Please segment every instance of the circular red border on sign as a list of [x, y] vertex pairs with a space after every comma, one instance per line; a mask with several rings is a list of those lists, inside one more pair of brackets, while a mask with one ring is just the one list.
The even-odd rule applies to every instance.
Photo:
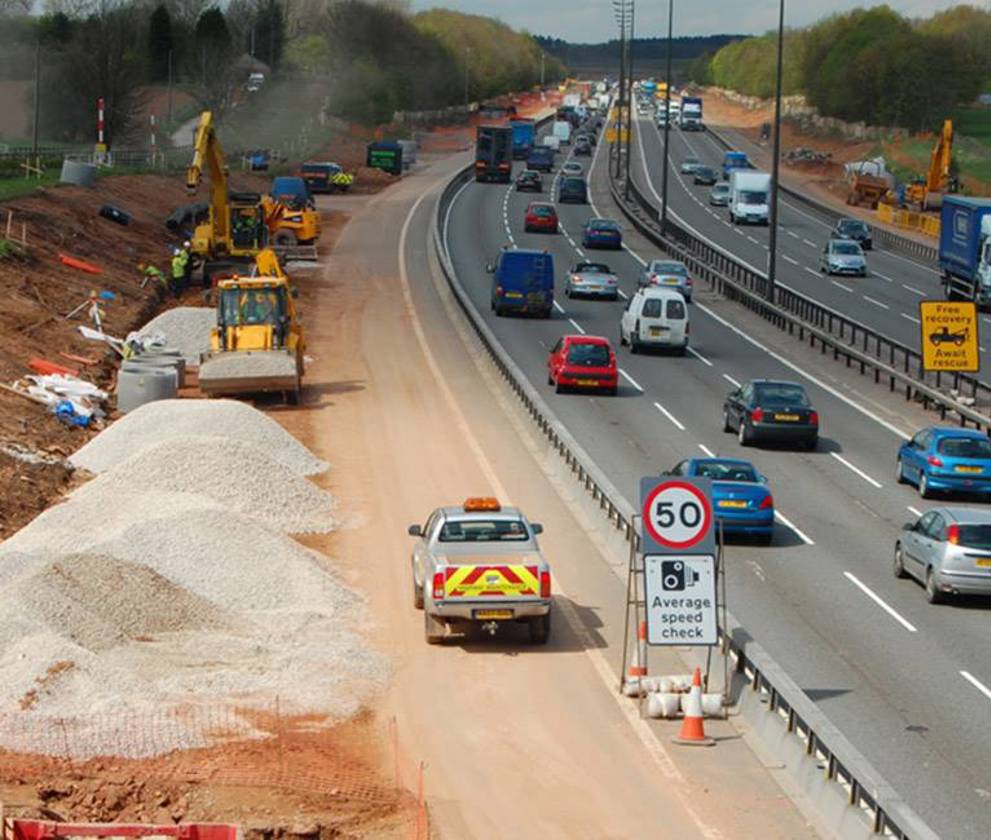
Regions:
[[[657, 486], [646, 498], [642, 509], [643, 523], [650, 535], [656, 542], [669, 548], [680, 549], [686, 549], [696, 545], [704, 539], [713, 526], [713, 515], [710, 502], [702, 492], [694, 485], [686, 482], [676, 481], [669, 481]], [[700, 531], [697, 537], [683, 542], [677, 542], [666, 539], [654, 529], [648, 512], [657, 496], [666, 489], [674, 487], [685, 489], [694, 495], [701, 504], [707, 524]]]

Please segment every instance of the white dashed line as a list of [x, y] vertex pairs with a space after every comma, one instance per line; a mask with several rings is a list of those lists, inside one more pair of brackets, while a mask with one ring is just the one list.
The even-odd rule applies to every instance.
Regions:
[[989, 699], [991, 699], [991, 690], [976, 678], [969, 672], [965, 670], [962, 670], [958, 672], [962, 677], [970, 683]]
[[761, 244], [757, 239], [750, 235], [747, 235], [747, 239], [751, 242], [756, 245], [760, 245]]
[[553, 300], [553, 305], [561, 314], [565, 314], [565, 311], [563, 307], [555, 300], [554, 302]]
[[818, 277], [822, 273], [812, 268], [807, 266], [803, 266], [804, 270], [814, 276]]
[[775, 519], [779, 521], [792, 531], [807, 545], [811, 546], [815, 545], [814, 541], [806, 534], [801, 530], [792, 522], [777, 510], [775, 510]]
[[733, 385], [738, 388], [740, 387], [740, 382], [735, 379], [731, 376], [729, 374], [723, 373], [722, 376]]
[[867, 295], [862, 295], [863, 299], [877, 306], [886, 310], [890, 310], [890, 306], [879, 301]]
[[913, 633], [917, 632], [917, 629], [854, 575], [849, 572], [844, 572], [844, 576], [860, 589], [879, 606], [903, 626], [907, 630]]
[[617, 293], [621, 298], [625, 300], [629, 299], [627, 294], [621, 289], [617, 289]]
[[707, 447], [703, 444], [698, 444], [699, 448], [709, 457], [712, 458], [716, 457], [714, 453]]
[[687, 351], [701, 361], [707, 366], [712, 367], [713, 363], [701, 354], [692, 348], [688, 346]]
[[916, 324], [920, 324], [921, 322], [919, 319], [907, 314], [903, 313], [899, 313], [901, 317], [906, 319]]
[[829, 281], [835, 286], [847, 292], [853, 292], [853, 289], [842, 284], [834, 280]]
[[857, 475], [876, 488], [881, 489], [883, 485], [871, 477], [846, 459], [834, 452], [831, 452], [830, 455]]
[[922, 512], [916, 508], [912, 506], [907, 506], [907, 509], [912, 513], [917, 516], [921, 516]]
[[814, 242], [808, 239], [802, 239], [803, 243], [813, 248], [817, 248], [818, 247], [817, 243]]
[[908, 291], [921, 297], [925, 297], [926, 293], [912, 286], [906, 284], [902, 284], [902, 287]]
[[618, 369], [619, 374], [629, 382], [635, 389], [641, 393], [645, 390], [627, 373], [621, 368]]
[[889, 283], [894, 283], [895, 281], [891, 278], [875, 270], [872, 270], [872, 276], [879, 277]]
[[798, 234], [792, 231], [787, 231], [788, 235], [796, 239], [800, 238]]
[[798, 265], [799, 261], [793, 258], [786, 254], [782, 253], [781, 256], [784, 260], [794, 265]]
[[686, 427], [680, 422], [666, 409], [660, 404], [654, 401], [654, 406], [672, 422], [679, 430], [684, 431]]
[[569, 318], [569, 322], [583, 335], [587, 332], [573, 319]]

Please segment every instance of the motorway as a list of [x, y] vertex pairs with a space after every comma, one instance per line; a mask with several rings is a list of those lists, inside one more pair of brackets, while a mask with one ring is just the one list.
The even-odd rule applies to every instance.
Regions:
[[[819, 257], [833, 224], [782, 195], [779, 205], [778, 263], [777, 276], [781, 284], [917, 350], [920, 344], [918, 303], [924, 299], [944, 299], [940, 278], [937, 268], [876, 244], [873, 250], [867, 252], [868, 277], [827, 276], [819, 271]], [[707, 132], [683, 132], [672, 128], [669, 132], [671, 143], [671, 166], [668, 182], [669, 211], [677, 222], [728, 251], [757, 271], [767, 273], [768, 227], [730, 224], [726, 207], [711, 207], [708, 202], [709, 187], [694, 186], [690, 175], [680, 174], [680, 163], [689, 155], [720, 171], [725, 149]], [[635, 122], [635, 146], [631, 162], [634, 180], [657, 207], [661, 206], [663, 162], [663, 133], [650, 118], [638, 117]], [[986, 314], [982, 318], [985, 331], [991, 322]]]
[[[630, 501], [640, 476], [669, 468], [685, 457], [712, 453], [751, 459], [769, 479], [780, 517], [771, 549], [733, 545], [728, 552], [729, 609], [938, 834], [956, 838], [984, 838], [991, 834], [991, 777], [985, 757], [991, 752], [991, 659], [986, 652], [987, 604], [978, 600], [947, 608], [926, 605], [919, 585], [892, 577], [892, 546], [901, 525], [925, 508], [913, 490], [894, 483], [895, 453], [901, 439], [932, 419], [894, 399], [884, 417], [849, 395], [854, 391], [834, 386], [834, 368], [817, 371], [791, 362], [787, 348], [777, 351], [713, 310], [700, 287], [691, 310], [692, 352], [685, 358], [620, 354], [621, 386], [617, 398], [555, 393], [546, 383], [546, 352], [563, 333], [605, 334], [616, 343], [622, 304], [559, 299], [552, 321], [496, 317], [489, 311], [489, 277], [483, 268], [505, 244], [546, 249], [555, 256], [557, 276], [585, 255], [579, 244], [584, 220], [599, 211], [620, 219], [607, 194], [605, 145], [600, 144], [591, 165], [592, 207], [558, 206], [563, 231], [557, 235], [523, 233], [525, 204], [538, 197], [506, 186], [470, 183], [461, 190], [445, 219], [444, 234], [456, 270], [479, 311], [534, 386], [541, 388], [555, 413]], [[722, 430], [721, 401], [734, 384], [752, 377], [779, 377], [803, 382], [822, 418], [821, 445], [815, 453], [743, 447]], [[869, 278], [849, 293], [820, 278], [798, 278], [816, 259], [827, 229], [794, 213], [784, 220], [787, 231], [805, 233], [785, 251], [800, 263], [785, 281], [815, 289], [817, 298], [834, 307], [842, 300], [864, 320], [870, 303], [851, 303], [854, 295], [872, 293], [889, 308], [876, 307], [879, 327], [907, 341], [914, 325], [900, 316], [911, 311], [901, 278], [929, 294], [937, 287], [925, 272], [892, 255], [875, 253], [871, 263], [894, 279]], [[620, 277], [624, 296], [632, 295], [644, 261], [659, 254], [625, 226], [627, 248], [618, 252], [592, 252], [588, 257], [606, 261]], [[733, 251], [761, 265], [766, 230], [746, 230], [741, 236], [696, 206], [708, 230], [722, 230]], [[670, 185], [678, 213], [695, 202], [677, 201], [678, 178]]]

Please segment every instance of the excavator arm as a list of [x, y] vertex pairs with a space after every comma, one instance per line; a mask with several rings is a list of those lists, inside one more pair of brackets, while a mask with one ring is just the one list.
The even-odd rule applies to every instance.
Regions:
[[186, 185], [188, 194], [196, 194], [201, 181], [204, 165], [209, 171], [211, 193], [210, 202], [210, 221], [215, 242], [229, 243], [231, 239], [230, 223], [231, 219], [227, 164], [215, 128], [212, 112], [203, 111], [195, 134], [193, 159], [187, 170]]
[[951, 162], [952, 158], [953, 130], [953, 120], [946, 119], [937, 142], [932, 151], [930, 165], [927, 180], [927, 190], [931, 193], [945, 193], [949, 187]]

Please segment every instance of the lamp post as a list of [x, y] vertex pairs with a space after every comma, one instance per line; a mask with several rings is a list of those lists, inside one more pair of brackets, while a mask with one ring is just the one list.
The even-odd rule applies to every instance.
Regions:
[[470, 46], [465, 46], [465, 68], [464, 91], [465, 107], [467, 112], [469, 108], [469, 83], [470, 77], [469, 73], [470, 67], [470, 56], [471, 50]]
[[670, 164], [669, 151], [670, 123], [670, 110], [672, 75], [673, 29], [673, 22], [674, 0], [668, 0], [668, 33], [667, 37], [665, 109], [664, 140], [664, 156], [662, 174], [662, 193], [660, 223], [662, 236], [666, 231], [669, 169]]
[[633, 79], [633, 55], [634, 39], [635, 9], [634, 0], [630, 0], [629, 7], [628, 69], [627, 76], [628, 93], [627, 100], [626, 152], [625, 163], [624, 194], [625, 199], [629, 201], [632, 128], [632, 101]]
[[614, 156], [614, 177], [618, 178], [620, 174], [622, 144], [621, 143], [622, 117], [626, 85], [626, 46], [625, 42], [626, 28], [626, 1], [613, 0], [614, 12], [620, 33], [619, 46], [619, 86], [618, 107], [616, 123], [617, 138], [613, 145], [611, 150]]
[[775, 294], [778, 220], [778, 189], [780, 146], [783, 54], [783, 40], [785, 0], [779, 0], [779, 22], [777, 46], [777, 58], [772, 168], [772, 180], [769, 213], [769, 242], [766, 299], [773, 302]]

